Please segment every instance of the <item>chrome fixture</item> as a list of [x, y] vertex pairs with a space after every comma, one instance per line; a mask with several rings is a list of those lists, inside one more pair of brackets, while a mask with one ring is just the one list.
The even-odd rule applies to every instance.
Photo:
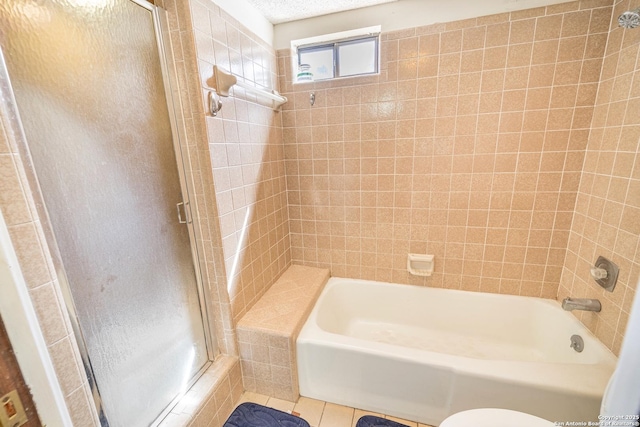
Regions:
[[598, 284], [608, 292], [613, 292], [616, 284], [619, 272], [619, 267], [609, 260], [601, 256], [599, 256], [595, 264], [595, 266], [590, 269], [590, 274]]
[[583, 338], [579, 335], [572, 335], [570, 339], [571, 341], [570, 348], [573, 348], [576, 352], [581, 353], [584, 349], [584, 342]]
[[217, 114], [222, 108], [222, 104], [219, 96], [215, 90], [211, 89], [209, 92], [208, 96], [209, 102], [209, 109], [212, 116], [217, 116]]
[[633, 10], [624, 12], [619, 16], [618, 21], [619, 26], [626, 29], [632, 29], [636, 28], [640, 26], [640, 8], [638, 8]]
[[601, 312], [601, 304], [599, 300], [595, 299], [590, 299], [574, 298], [566, 297], [562, 302], [562, 308], [567, 311], [578, 310]]
[[314, 106], [316, 100], [316, 96], [315, 92], [311, 92], [313, 93], [310, 93], [310, 105], [313, 106]]

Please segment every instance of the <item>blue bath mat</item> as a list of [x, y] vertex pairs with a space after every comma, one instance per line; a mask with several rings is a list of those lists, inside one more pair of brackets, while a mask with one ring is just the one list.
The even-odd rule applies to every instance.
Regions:
[[356, 427], [409, 427], [404, 424], [370, 415], [367, 415], [360, 418], [357, 422]]
[[222, 427], [310, 427], [310, 425], [303, 419], [284, 412], [253, 403], [248, 402], [241, 404], [234, 410]]

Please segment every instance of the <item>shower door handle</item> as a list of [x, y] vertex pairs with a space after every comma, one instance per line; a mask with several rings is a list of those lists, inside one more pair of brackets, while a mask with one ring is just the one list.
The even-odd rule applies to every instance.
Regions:
[[[191, 223], [191, 219], [189, 217], [187, 210], [187, 206], [190, 202], [180, 202], [176, 204], [176, 205], [179, 223], [184, 224]], [[185, 218], [184, 221], [182, 217], [181, 207], [181, 205], [184, 211], [186, 220]]]

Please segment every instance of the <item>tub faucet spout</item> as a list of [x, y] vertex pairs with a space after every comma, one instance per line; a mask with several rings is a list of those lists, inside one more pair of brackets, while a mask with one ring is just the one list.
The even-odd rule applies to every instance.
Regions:
[[562, 302], [562, 308], [567, 311], [578, 310], [601, 312], [601, 305], [600, 301], [596, 299], [592, 299], [574, 298], [566, 297]]

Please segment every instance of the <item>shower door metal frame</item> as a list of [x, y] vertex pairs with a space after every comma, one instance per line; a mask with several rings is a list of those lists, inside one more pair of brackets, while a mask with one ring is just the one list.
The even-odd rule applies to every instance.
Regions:
[[[175, 99], [171, 84], [177, 81], [172, 52], [165, 42], [169, 37], [169, 32], [167, 27], [166, 12], [161, 8], [144, 0], [127, 0], [151, 12], [152, 17], [171, 131], [172, 139], [185, 213], [191, 251], [206, 345], [208, 360], [205, 364], [187, 384], [187, 390], [191, 387], [213, 362], [218, 351], [216, 338], [212, 326], [213, 321], [205, 295], [198, 253], [194, 216], [190, 203], [193, 183], [188, 179], [185, 161], [182, 151], [181, 138], [177, 116], [180, 105]], [[89, 356], [87, 346], [79, 323], [79, 319], [62, 259], [42, 193], [20, 116], [3, 52], [0, 45], [0, 78], [6, 79], [8, 96], [6, 108], [10, 117], [5, 118], [10, 122], [25, 169], [25, 174], [30, 187], [52, 260], [71, 325], [78, 347], [101, 427], [110, 427]], [[156, 427], [178, 402], [183, 395], [178, 395], [153, 422], [149, 427]]]
[[197, 287], [207, 346], [207, 352], [210, 362], [214, 359], [218, 350], [215, 336], [213, 332], [207, 301], [204, 291], [204, 284], [200, 267], [200, 261], [196, 236], [196, 223], [191, 201], [191, 194], [195, 193], [192, 182], [188, 178], [186, 164], [182, 149], [182, 143], [183, 139], [180, 134], [177, 116], [180, 110], [179, 100], [174, 99], [174, 92], [170, 82], [177, 82], [176, 73], [174, 66], [173, 56], [170, 48], [163, 40], [169, 40], [169, 31], [167, 27], [166, 11], [159, 7], [144, 0], [128, 0], [151, 11], [153, 17], [162, 75], [174, 150], [183, 198], [183, 207], [186, 217], [186, 225], [189, 233], [190, 245], [196, 279]]

